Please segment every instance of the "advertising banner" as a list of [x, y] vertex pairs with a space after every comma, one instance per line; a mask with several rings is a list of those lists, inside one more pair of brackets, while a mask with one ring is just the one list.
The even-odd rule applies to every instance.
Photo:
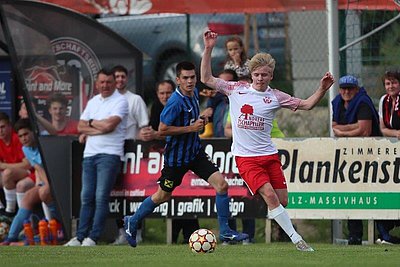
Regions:
[[[123, 170], [123, 179], [117, 182], [116, 188], [112, 191], [112, 196], [137, 197], [146, 197], [151, 195], [157, 191], [158, 187], [157, 181], [161, 174], [161, 170], [163, 166], [163, 156], [164, 142], [133, 142], [127, 141], [125, 148], [125, 158]], [[203, 142], [206, 152], [217, 165], [229, 185], [229, 195], [241, 197], [244, 196], [251, 196], [239, 174], [233, 157], [230, 151], [230, 147], [231, 141], [227, 139], [210, 139]], [[215, 190], [203, 179], [208, 177], [199, 177], [189, 170], [184, 177], [181, 185], [174, 190], [173, 197], [203, 196], [215, 196]]]
[[288, 211], [292, 218], [331, 219], [361, 218], [366, 219], [370, 218], [393, 219], [400, 218], [400, 151], [397, 139], [385, 138], [311, 138], [307, 139], [278, 139], [274, 140], [280, 151], [281, 159], [289, 190], [289, 198]]
[[[125, 147], [125, 160], [121, 176], [118, 180], [111, 194], [110, 209], [111, 214], [118, 215], [131, 214], [135, 212], [145, 198], [155, 193], [158, 188], [157, 181], [161, 174], [161, 170], [163, 166], [163, 154], [164, 142], [139, 142], [127, 141]], [[233, 157], [230, 151], [231, 140], [227, 139], [210, 139], [202, 141], [206, 152], [217, 165], [225, 179], [229, 183], [230, 208], [233, 217], [256, 217], [265, 218], [267, 213], [266, 205], [260, 197], [252, 197], [239, 174]], [[190, 170], [184, 177], [181, 185], [176, 188], [172, 195], [172, 200], [159, 206], [153, 213], [153, 217], [216, 217], [215, 197], [216, 191], [203, 179], [208, 177], [199, 177]]]
[[[395, 219], [400, 218], [400, 159], [397, 139], [379, 138], [324, 138], [286, 139], [274, 139], [279, 151], [288, 187], [289, 197], [288, 211], [292, 218], [305, 219]], [[110, 211], [114, 214], [130, 214], [135, 211], [144, 198], [154, 193], [158, 187], [157, 180], [163, 165], [162, 143], [136, 143], [127, 141], [125, 159], [121, 176], [111, 194]], [[231, 141], [227, 139], [206, 139], [203, 144], [207, 152], [217, 165], [230, 186], [229, 191], [233, 216], [244, 217], [250, 216], [265, 217], [267, 210], [265, 204], [259, 197], [253, 198], [239, 175], [230, 150]], [[207, 217], [215, 213], [214, 199], [215, 190], [200, 177], [189, 171], [185, 176], [182, 184], [174, 191], [172, 200], [154, 212], [153, 216], [166, 216], [177, 217], [194, 216]]]
[[103, 25], [85, 16], [57, 6], [30, 1], [1, 2], [0, 7], [4, 15], [5, 25], [10, 30], [5, 32], [9, 32], [7, 40], [9, 48], [18, 64], [18, 69], [21, 73], [20, 77], [25, 81], [26, 96], [30, 98], [30, 102], [37, 113], [49, 120], [48, 107], [48, 99], [57, 94], [64, 95], [68, 101], [68, 114], [73, 120], [78, 120], [88, 100], [97, 93], [95, 86], [98, 71], [103, 68], [111, 68], [116, 65], [124, 65], [128, 71], [131, 90], [140, 93], [141, 83], [142, 53], [130, 43]]
[[[109, 69], [117, 65], [124, 65], [128, 71], [131, 91], [139, 93], [142, 87], [142, 52], [126, 40], [108, 28], [89, 17], [55, 5], [51, 5], [35, 1], [0, 1], [0, 11], [1, 31], [4, 37], [15, 73], [16, 83], [23, 91], [24, 100], [29, 112], [29, 117], [34, 123], [37, 117], [31, 114], [35, 111], [50, 121], [47, 115], [48, 101], [51, 97], [61, 94], [68, 99], [68, 115], [74, 120], [78, 119], [89, 98], [96, 94], [95, 85], [98, 71], [103, 68]], [[42, 145], [47, 136], [38, 136], [39, 146], [44, 167], [46, 170], [59, 168], [63, 163], [53, 161], [48, 150], [45, 154]], [[57, 179], [50, 173], [49, 178], [52, 191], [58, 207], [66, 207], [65, 202], [71, 200], [58, 197], [66, 192], [65, 188], [56, 187], [51, 179]], [[58, 208], [67, 233], [70, 232], [70, 210], [63, 208]], [[35, 122], [35, 133], [44, 132], [42, 127]], [[62, 150], [64, 154], [69, 153]]]
[[[397, 139], [391, 138], [321, 138], [285, 139], [272, 139], [278, 148], [289, 192], [289, 202], [287, 208], [291, 218], [300, 219], [400, 219], [400, 152]], [[120, 176], [111, 194], [110, 211], [112, 215], [123, 215], [135, 212], [143, 200], [154, 193], [158, 187], [157, 183], [163, 164], [163, 142], [140, 142], [126, 141], [124, 165]], [[230, 151], [231, 139], [209, 139], [202, 141], [206, 151], [217, 165], [229, 185], [230, 207], [233, 217], [251, 217], [266, 218], [267, 208], [260, 196], [252, 197], [240, 176]], [[215, 215], [215, 191], [206, 181], [189, 171], [185, 176], [182, 183], [173, 193], [172, 200], [156, 209], [152, 217], [206, 217]], [[79, 203], [80, 177], [75, 175], [73, 185], [75, 203], [74, 214], [78, 216]], [[74, 158], [73, 173], [80, 174], [80, 151], [75, 149]], [[82, 149], [81, 144], [75, 144]]]
[[[109, 14], [130, 15], [157, 13], [181, 13], [185, 14], [208, 13], [258, 13], [277, 12], [300, 11], [323, 10], [327, 7], [325, 1], [305, 0], [245, 0], [197, 0], [195, 5], [192, 1], [172, 0], [167, 1], [163, 0], [127, 0], [123, 1], [111, 0], [41, 0], [44, 2], [52, 3], [73, 9], [82, 13], [95, 14]], [[399, 0], [359, 0], [355, 1], [339, 0], [337, 5], [342, 9], [381, 9], [394, 10], [397, 8], [396, 3]]]
[[0, 112], [3, 112], [7, 114], [11, 118], [13, 118], [12, 109], [12, 104], [11, 83], [11, 65], [9, 60], [5, 58], [0, 58]]

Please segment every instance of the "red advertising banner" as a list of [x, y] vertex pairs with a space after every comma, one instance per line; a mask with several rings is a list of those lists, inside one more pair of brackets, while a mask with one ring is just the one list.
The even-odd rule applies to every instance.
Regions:
[[[158, 187], [157, 181], [160, 176], [163, 165], [163, 156], [164, 142], [133, 142], [127, 141], [125, 149], [125, 159], [122, 174], [122, 178], [117, 183], [111, 195], [117, 197], [146, 197], [155, 193]], [[226, 139], [210, 139], [203, 143], [206, 152], [217, 165], [229, 185], [229, 195], [233, 197], [236, 196], [250, 196], [249, 192], [239, 174], [233, 157], [230, 151], [230, 140]], [[176, 188], [173, 193], [173, 197], [204, 196], [215, 196], [215, 190], [204, 179], [189, 171], [184, 177], [181, 185]]]
[[[43, 2], [51, 3], [75, 10], [82, 13], [91, 14], [109, 14], [130, 15], [160, 13], [181, 13], [188, 14], [211, 13], [263, 13], [278, 12], [299, 11], [322, 10], [326, 9], [326, 1], [322, 0], [221, 0], [199, 0], [193, 1], [171, 0], [167, 1], [163, 0], [66, 0], [40, 0]], [[355, 1], [339, 0], [338, 5], [340, 9], [371, 10], [399, 10], [399, 0], [359, 0]]]
[[[157, 180], [160, 176], [163, 165], [163, 154], [164, 142], [159, 141], [145, 142], [135, 142], [128, 139], [125, 143], [125, 155], [124, 164], [120, 175], [112, 191], [109, 205], [111, 216], [121, 216], [134, 213], [145, 198], [153, 194], [158, 188]], [[217, 165], [229, 185], [230, 210], [233, 217], [252, 217], [265, 218], [267, 213], [266, 205], [261, 197], [252, 197], [239, 174], [233, 157], [230, 151], [231, 139], [209, 139], [202, 142], [206, 152]], [[216, 217], [215, 197], [216, 192], [206, 181], [189, 171], [185, 176], [181, 185], [174, 190], [171, 200], [158, 206], [150, 217], [192, 218], [197, 217]], [[73, 164], [72, 168], [73, 178], [72, 184], [73, 206], [73, 217], [79, 217], [80, 193], [80, 180], [83, 145], [73, 141]]]

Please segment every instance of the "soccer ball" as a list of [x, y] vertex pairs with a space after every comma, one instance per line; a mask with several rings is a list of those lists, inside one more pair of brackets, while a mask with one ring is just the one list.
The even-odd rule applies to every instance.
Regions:
[[3, 241], [6, 237], [9, 231], [10, 225], [11, 225], [11, 221], [8, 217], [4, 216], [0, 216], [0, 241]]
[[211, 253], [215, 250], [217, 242], [216, 238], [213, 232], [207, 229], [198, 229], [192, 233], [189, 239], [189, 246], [192, 252], [197, 253]]

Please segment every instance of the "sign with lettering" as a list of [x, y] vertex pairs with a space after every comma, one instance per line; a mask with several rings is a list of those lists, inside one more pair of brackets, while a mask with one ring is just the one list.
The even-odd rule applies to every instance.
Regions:
[[[286, 179], [289, 193], [287, 210], [292, 218], [299, 219], [400, 219], [400, 152], [397, 138], [324, 138], [286, 139], [273, 139], [279, 149], [283, 169]], [[159, 188], [157, 183], [163, 164], [163, 142], [139, 142], [127, 141], [125, 148], [125, 159], [122, 173], [111, 193], [110, 210], [115, 216], [134, 213], [145, 197], [152, 195]], [[266, 217], [267, 208], [261, 198], [251, 196], [239, 174], [230, 150], [231, 140], [225, 139], [210, 139], [202, 141], [206, 151], [216, 163], [230, 186], [229, 193], [231, 200], [230, 208], [233, 216], [242, 217]], [[185, 176], [182, 183], [173, 193], [172, 200], [157, 208], [152, 217], [206, 217], [215, 215], [215, 190], [205, 181], [189, 171]]]
[[[157, 180], [160, 176], [164, 161], [163, 154], [164, 142], [144, 142], [136, 143], [127, 141], [125, 148], [125, 159], [122, 174], [124, 179], [119, 179], [116, 186], [112, 192], [112, 196], [137, 197], [144, 197], [152, 195], [158, 188]], [[210, 139], [203, 143], [206, 152], [217, 165], [225, 179], [229, 185], [229, 196], [250, 196], [249, 192], [240, 176], [230, 149], [231, 141], [227, 139], [215, 140]], [[184, 177], [181, 185], [174, 190], [173, 196], [215, 196], [215, 190], [204, 179], [209, 177], [199, 177], [189, 170]]]
[[[158, 188], [157, 181], [161, 174], [161, 170], [163, 166], [163, 154], [164, 142], [137, 142], [127, 141], [125, 147], [125, 159], [121, 177], [118, 180], [111, 194], [110, 210], [112, 214], [130, 214], [136, 211], [137, 208], [145, 197], [152, 195]], [[206, 152], [217, 165], [225, 179], [229, 185], [229, 195], [231, 198], [230, 208], [233, 216], [246, 217], [253, 217], [255, 216], [265, 218], [267, 209], [265, 203], [260, 199], [254, 200], [240, 176], [230, 150], [231, 141], [227, 139], [210, 140], [202, 142]], [[183, 217], [203, 217], [216, 216], [215, 203], [215, 191], [213, 187], [207, 183], [204, 179], [189, 171], [184, 177], [181, 185], [176, 188], [173, 193], [173, 199], [159, 207], [153, 214], [153, 216]], [[258, 201], [256, 205], [254, 201]]]
[[305, 218], [348, 219], [366, 218], [396, 219], [400, 217], [400, 149], [398, 149], [398, 140], [393, 138], [310, 138], [308, 139], [275, 139], [274, 141], [279, 149], [289, 191], [289, 198], [288, 211], [292, 218]]
[[[208, 217], [215, 218], [217, 217], [217, 213], [214, 196], [210, 197], [173, 197], [171, 200], [160, 205], [156, 208], [150, 217], [160, 217], [183, 218], [195, 218], [199, 217], [208, 218]], [[247, 217], [251, 218], [255, 217], [260, 218], [265, 218], [267, 209], [265, 204], [261, 197], [256, 197], [252, 198], [246, 197], [231, 197], [229, 206], [232, 217]], [[143, 198], [112, 198], [109, 204], [111, 215], [118, 215], [116, 216], [131, 214], [137, 211], [143, 200]]]
[[[111, 193], [109, 205], [111, 216], [120, 216], [134, 213], [145, 198], [152, 195], [158, 188], [157, 180], [160, 176], [163, 163], [163, 154], [164, 142], [160, 141], [143, 142], [125, 141], [125, 158], [121, 173]], [[207, 153], [217, 165], [229, 185], [230, 209], [233, 217], [251, 217], [266, 218], [267, 208], [264, 201], [259, 196], [255, 197], [251, 195], [240, 176], [230, 151], [231, 139], [209, 139], [202, 142]], [[189, 171], [185, 176], [181, 185], [174, 190], [171, 200], [157, 207], [150, 217], [190, 218], [197, 217], [216, 217], [215, 199], [216, 191], [202, 178]], [[74, 217], [79, 217], [80, 188], [81, 159], [83, 150], [83, 145], [73, 141], [73, 162], [72, 171], [75, 175], [72, 188], [73, 202], [73, 213]]]
[[8, 59], [4, 58], [0, 58], [0, 111], [5, 113], [9, 115], [10, 118], [13, 118], [12, 110], [12, 106], [11, 81], [11, 65]]

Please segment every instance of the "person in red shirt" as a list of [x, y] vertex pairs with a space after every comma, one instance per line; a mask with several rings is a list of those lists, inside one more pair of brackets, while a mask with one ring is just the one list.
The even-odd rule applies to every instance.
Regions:
[[71, 119], [68, 115], [68, 99], [63, 95], [58, 93], [51, 96], [49, 100], [49, 107], [48, 111], [51, 117], [51, 121], [50, 122], [44, 118], [39, 115], [36, 116], [39, 122], [45, 130], [40, 133], [48, 136], [48, 134], [53, 135], [78, 135], [77, 124], [78, 126], [78, 121]]
[[34, 172], [31, 172], [31, 167], [28, 161], [25, 157], [22, 150], [22, 146], [17, 135], [13, 130], [9, 117], [6, 113], [0, 112], [0, 162], [1, 186], [3, 187], [6, 203], [6, 208], [0, 201], [0, 213], [12, 218], [16, 210], [16, 204], [20, 204], [26, 191], [35, 185], [35, 179]]

